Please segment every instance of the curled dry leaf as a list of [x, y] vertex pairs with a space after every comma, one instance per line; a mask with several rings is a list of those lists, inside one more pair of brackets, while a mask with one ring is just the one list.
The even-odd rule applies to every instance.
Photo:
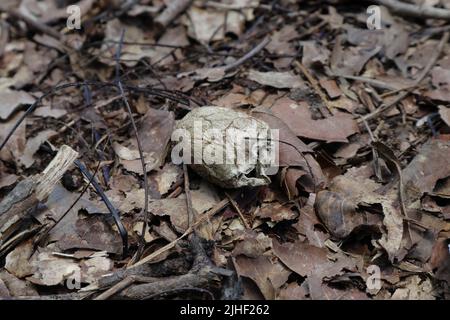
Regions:
[[434, 273], [436, 278], [443, 281], [446, 281], [449, 286], [450, 284], [450, 243], [449, 239], [439, 239], [434, 245], [430, 259], [429, 264], [431, 269]]
[[354, 230], [358, 227], [369, 226], [379, 226], [382, 218], [377, 215], [358, 210], [358, 204], [350, 200], [343, 197], [338, 193], [327, 191], [320, 191], [317, 195], [315, 205], [315, 207], [317, 214], [333, 236], [341, 239], [346, 237]]
[[273, 129], [278, 130], [279, 134], [279, 157], [278, 162], [280, 167], [284, 167], [281, 173], [282, 177], [282, 181], [285, 181], [286, 190], [290, 199], [298, 196], [297, 182], [307, 193], [325, 187], [326, 179], [320, 166], [311, 154], [312, 150], [301, 141], [281, 119], [276, 116], [269, 110], [265, 108], [258, 108], [251, 114], [255, 117], [264, 121]]

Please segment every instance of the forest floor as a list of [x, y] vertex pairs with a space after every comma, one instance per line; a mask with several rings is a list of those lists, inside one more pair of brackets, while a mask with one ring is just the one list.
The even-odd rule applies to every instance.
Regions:
[[[450, 55], [449, 34], [450, 6], [445, 0], [402, 2], [406, 9], [394, 10], [400, 1], [307, 1], [278, 0], [168, 1], [159, 0], [121, 1], [9, 0], [0, 2], [0, 200], [0, 298], [53, 299], [361, 299], [446, 299], [450, 297]], [[215, 105], [253, 116], [279, 131], [279, 169], [267, 185], [224, 188], [208, 181], [190, 168], [173, 162], [171, 156], [171, 135], [178, 121], [194, 109]], [[71, 160], [55, 170], [54, 183], [43, 197], [36, 188], [56, 154]]]

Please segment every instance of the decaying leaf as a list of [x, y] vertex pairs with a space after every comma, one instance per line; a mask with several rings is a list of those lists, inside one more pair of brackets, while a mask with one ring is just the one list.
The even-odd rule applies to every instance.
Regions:
[[[168, 215], [174, 227], [182, 234], [188, 227], [188, 217], [186, 199], [184, 194], [176, 198], [169, 198], [153, 201], [149, 203], [149, 211], [158, 216], [164, 216]], [[191, 193], [193, 209], [194, 209], [196, 213], [201, 214], [210, 209], [221, 200], [209, 184], [204, 184], [197, 190], [192, 190]]]
[[338, 193], [327, 191], [320, 191], [317, 195], [315, 205], [316, 211], [322, 222], [325, 224], [332, 235], [338, 238], [345, 238], [354, 230], [358, 227], [369, 226], [378, 226], [381, 221], [381, 217], [377, 215], [364, 212], [365, 211], [358, 210], [358, 204], [353, 202], [349, 199], [344, 198]]
[[[172, 112], [161, 110], [157, 110], [150, 108], [144, 116], [142, 120], [141, 125], [138, 129], [138, 133], [141, 140], [147, 171], [148, 172], [160, 166], [164, 159], [168, 150], [168, 145], [175, 121], [174, 120], [174, 116]], [[142, 167], [135, 137], [129, 139], [125, 146], [115, 145], [116, 146], [115, 150], [119, 157], [122, 165], [128, 170], [142, 175]]]
[[253, 280], [259, 288], [265, 299], [270, 300], [274, 299], [276, 291], [280, 286], [286, 282], [291, 272], [280, 263], [276, 261], [272, 261], [267, 257], [250, 258], [243, 256], [239, 256], [233, 259], [238, 275], [247, 277]]
[[31, 104], [35, 102], [35, 98], [31, 96], [31, 95], [24, 91], [15, 91], [8, 89], [0, 90], [0, 99], [2, 106], [0, 109], [0, 117], [3, 121], [7, 119], [22, 105], [27, 105]]
[[276, 88], [297, 88], [304, 87], [305, 85], [300, 77], [287, 72], [261, 72], [254, 70], [250, 70], [248, 77], [249, 79], [259, 83], [259, 84]]
[[355, 263], [351, 258], [341, 255], [337, 260], [333, 261], [329, 260], [327, 249], [323, 248], [320, 248], [298, 241], [294, 243], [288, 243], [280, 244], [274, 240], [273, 247], [274, 254], [288, 267], [295, 272], [303, 277], [309, 276], [313, 274], [322, 278], [327, 277], [331, 277], [340, 274], [344, 268], [350, 270], [355, 267]]
[[316, 120], [312, 119], [309, 107], [306, 102], [300, 102], [298, 103], [288, 98], [281, 98], [273, 105], [271, 109], [274, 115], [283, 120], [296, 135], [301, 137], [330, 142], [348, 142], [347, 137], [358, 132], [359, 131], [355, 121], [353, 120], [353, 116], [342, 112], [336, 111], [334, 115], [330, 117]]

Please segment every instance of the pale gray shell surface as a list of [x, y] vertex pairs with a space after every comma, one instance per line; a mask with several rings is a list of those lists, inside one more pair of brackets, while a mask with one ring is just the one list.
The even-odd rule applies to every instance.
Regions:
[[[242, 112], [235, 111], [229, 108], [212, 106], [203, 106], [195, 109], [191, 111], [182, 119], [176, 122], [176, 129], [183, 129], [189, 132], [191, 137], [192, 145], [199, 143], [198, 134], [194, 139], [194, 123], [201, 121], [202, 126], [201, 137], [202, 141], [201, 148], [191, 148], [193, 157], [200, 156], [198, 152], [204, 152], [205, 148], [213, 144], [216, 150], [222, 150], [227, 158], [230, 156], [226, 144], [227, 139], [225, 138], [230, 129], [244, 130], [251, 127], [256, 129], [257, 133], [270, 130], [269, 126], [264, 122], [248, 115]], [[222, 164], [207, 164], [204, 162], [188, 165], [201, 176], [215, 184], [225, 188], [253, 187], [270, 184], [270, 179], [266, 174], [267, 165], [261, 163], [258, 152], [246, 150], [246, 152], [255, 152], [256, 163], [243, 163], [239, 161], [226, 161]], [[218, 142], [211, 134], [209, 129], [213, 129], [224, 137], [223, 142]]]

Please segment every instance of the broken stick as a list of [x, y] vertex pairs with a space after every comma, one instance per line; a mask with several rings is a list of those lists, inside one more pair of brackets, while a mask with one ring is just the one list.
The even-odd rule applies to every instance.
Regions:
[[44, 200], [49, 196], [56, 184], [73, 163], [78, 156], [78, 153], [68, 146], [64, 145], [60, 149], [54, 158], [42, 173], [27, 178], [19, 183], [0, 203], [0, 246], [12, 235], [18, 230], [23, 219], [28, 216], [28, 212], [40, 202]]
[[154, 22], [157, 30], [160, 35], [169, 25], [171, 23], [183, 12], [188, 9], [192, 2], [192, 0], [181, 0], [169, 2], [167, 6], [159, 16], [155, 18]]

